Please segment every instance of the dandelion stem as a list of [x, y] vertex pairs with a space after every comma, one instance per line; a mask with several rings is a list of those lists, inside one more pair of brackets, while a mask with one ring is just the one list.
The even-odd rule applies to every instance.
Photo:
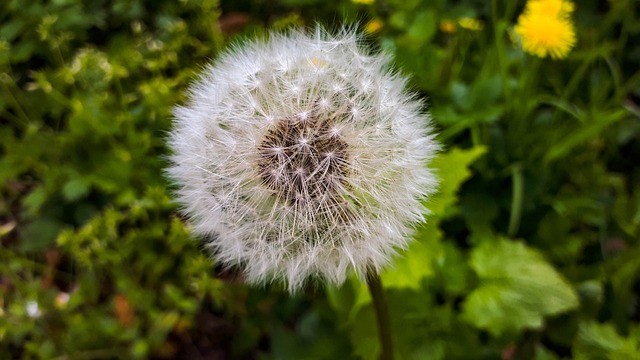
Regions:
[[520, 223], [522, 213], [524, 182], [521, 164], [515, 164], [512, 168], [512, 196], [511, 211], [507, 235], [511, 237], [515, 236], [518, 230]]
[[393, 359], [393, 355], [388, 306], [383, 290], [380, 278], [377, 272], [373, 271], [369, 271], [367, 278], [367, 283], [372, 299], [376, 315], [381, 351], [380, 356], [380, 360], [389, 360]]
[[495, 41], [495, 48], [502, 85], [502, 90], [507, 104], [511, 105], [511, 95], [509, 83], [508, 64], [505, 51], [503, 38], [507, 28], [507, 26], [499, 17], [497, 7], [497, 1], [493, 0], [492, 3], [492, 18]]

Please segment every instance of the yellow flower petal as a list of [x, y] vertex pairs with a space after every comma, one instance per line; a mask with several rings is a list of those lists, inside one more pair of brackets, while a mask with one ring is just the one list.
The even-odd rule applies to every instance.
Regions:
[[526, 12], [533, 14], [550, 16], [551, 17], [567, 18], [574, 9], [574, 5], [572, 2], [560, 0], [529, 0], [526, 7]]
[[524, 51], [539, 57], [545, 57], [549, 54], [553, 59], [565, 58], [576, 42], [576, 37], [573, 25], [570, 20], [532, 12], [521, 15], [515, 28], [515, 32], [520, 38]]

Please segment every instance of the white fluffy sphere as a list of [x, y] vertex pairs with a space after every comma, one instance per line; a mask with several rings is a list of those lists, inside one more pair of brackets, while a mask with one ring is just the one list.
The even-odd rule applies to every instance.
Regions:
[[390, 58], [382, 54], [369, 54], [359, 46], [356, 34], [349, 30], [333, 36], [318, 28], [315, 32], [294, 31], [286, 34], [272, 34], [266, 39], [246, 43], [220, 56], [190, 88], [188, 104], [175, 108], [174, 128], [170, 135], [171, 165], [167, 172], [178, 183], [177, 197], [195, 232], [204, 239], [221, 265], [241, 268], [248, 283], [263, 283], [284, 279], [290, 291], [295, 291], [309, 278], [321, 278], [336, 285], [342, 283], [351, 270], [362, 276], [369, 271], [380, 271], [397, 249], [406, 247], [415, 224], [423, 219], [426, 210], [421, 202], [436, 188], [436, 181], [427, 164], [439, 147], [429, 129], [429, 116], [423, 110], [423, 104], [406, 90], [406, 79], [390, 68]]

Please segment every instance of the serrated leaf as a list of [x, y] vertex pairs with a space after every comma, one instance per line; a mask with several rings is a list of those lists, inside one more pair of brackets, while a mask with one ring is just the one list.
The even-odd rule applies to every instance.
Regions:
[[440, 180], [439, 192], [428, 201], [427, 206], [432, 213], [429, 218], [432, 222], [434, 218], [440, 219], [446, 214], [446, 210], [452, 208], [457, 199], [456, 194], [460, 186], [471, 176], [471, 172], [468, 167], [482, 155], [486, 152], [486, 147], [479, 146], [466, 150], [454, 148], [445, 153], [432, 161], [431, 167], [437, 170], [437, 175]]
[[441, 184], [439, 192], [429, 200], [428, 207], [432, 212], [426, 224], [422, 224], [417, 230], [415, 236], [415, 241], [410, 244], [408, 249], [397, 256], [392, 266], [387, 269], [382, 276], [384, 286], [388, 288], [412, 288], [416, 289], [420, 287], [421, 280], [434, 274], [433, 263], [443, 252], [440, 242], [442, 234], [438, 226], [439, 222], [445, 215], [445, 210], [453, 206], [457, 200], [456, 193], [463, 182], [472, 174], [467, 167], [486, 151], [484, 147], [476, 147], [468, 150], [455, 148], [437, 158], [433, 162], [432, 167], [437, 169]]
[[497, 336], [507, 331], [518, 331], [525, 328], [541, 328], [545, 316], [562, 313], [578, 306], [578, 299], [574, 290], [539, 253], [523, 244], [504, 240], [497, 241], [485, 241], [472, 251], [470, 264], [481, 280], [481, 285], [469, 295], [464, 304], [463, 315], [467, 321], [480, 328], [485, 329]]

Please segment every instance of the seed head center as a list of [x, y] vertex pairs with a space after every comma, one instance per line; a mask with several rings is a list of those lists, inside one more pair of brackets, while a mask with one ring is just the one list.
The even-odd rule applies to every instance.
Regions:
[[348, 145], [334, 127], [334, 118], [314, 111], [300, 116], [289, 117], [275, 121], [274, 125], [268, 130], [258, 147], [259, 158], [257, 164], [258, 173], [263, 184], [274, 192], [277, 197], [285, 200], [291, 205], [316, 205], [335, 195], [347, 174], [348, 166]]

